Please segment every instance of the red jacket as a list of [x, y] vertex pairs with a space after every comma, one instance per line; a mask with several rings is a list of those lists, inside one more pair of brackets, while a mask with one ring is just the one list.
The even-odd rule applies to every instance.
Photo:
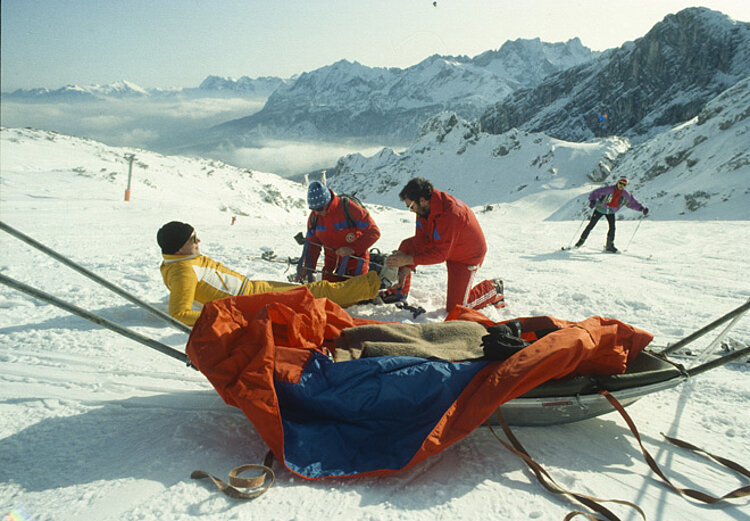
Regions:
[[[355, 256], [369, 260], [369, 248], [380, 238], [380, 230], [368, 212], [349, 199], [349, 212], [355, 223], [355, 227], [350, 228], [343, 207], [341, 198], [332, 192], [332, 200], [328, 208], [327, 214], [323, 216], [312, 213], [308, 219], [306, 239], [310, 242], [307, 252], [308, 266], [315, 266], [320, 254], [321, 247], [311, 243], [317, 243], [325, 246], [325, 256], [324, 271], [333, 271], [336, 266], [337, 258], [334, 250], [346, 246], [353, 248]], [[347, 270], [348, 274], [365, 274], [368, 270], [368, 264], [357, 259], [350, 259]], [[324, 275], [324, 279], [329, 280], [331, 276]], [[315, 224], [313, 229], [313, 220]]]
[[404, 253], [414, 256], [415, 265], [426, 265], [452, 261], [470, 265], [481, 264], [487, 251], [486, 240], [474, 213], [465, 203], [446, 193], [433, 189], [430, 204], [430, 212], [426, 219], [417, 215], [415, 236], [402, 242], [400, 250]]

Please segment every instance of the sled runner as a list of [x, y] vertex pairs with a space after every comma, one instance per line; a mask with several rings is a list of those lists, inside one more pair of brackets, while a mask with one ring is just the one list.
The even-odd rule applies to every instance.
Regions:
[[[565, 380], [548, 381], [501, 406], [500, 410], [509, 424], [522, 426], [547, 425], [575, 422], [612, 412], [611, 403], [598, 392], [607, 389], [623, 406], [628, 406], [644, 396], [674, 387], [685, 381], [689, 375], [685, 369], [650, 352], [644, 350], [629, 364], [624, 374], [600, 376], [581, 376]], [[496, 415], [492, 416], [490, 422], [498, 423]]]

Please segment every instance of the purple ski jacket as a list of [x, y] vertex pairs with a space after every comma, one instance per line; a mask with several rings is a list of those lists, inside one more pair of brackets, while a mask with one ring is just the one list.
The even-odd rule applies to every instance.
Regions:
[[595, 203], [594, 209], [603, 214], [615, 214], [621, 207], [626, 205], [627, 207], [636, 211], [642, 211], [644, 207], [635, 198], [629, 191], [623, 190], [617, 206], [613, 207], [608, 205], [616, 188], [614, 185], [599, 188], [591, 192], [588, 197], [589, 201]]

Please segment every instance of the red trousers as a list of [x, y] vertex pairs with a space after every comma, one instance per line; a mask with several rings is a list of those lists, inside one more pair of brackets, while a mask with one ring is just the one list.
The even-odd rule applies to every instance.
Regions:
[[481, 295], [476, 287], [472, 288], [473, 281], [476, 273], [481, 265], [468, 265], [451, 261], [446, 261], [448, 276], [447, 285], [446, 310], [450, 311], [457, 305], [464, 305], [475, 300]]
[[[480, 309], [491, 304], [499, 306], [503, 299], [502, 293], [498, 293], [497, 284], [492, 280], [486, 280], [472, 287], [475, 274], [480, 266], [447, 261], [448, 278], [446, 304], [446, 310], [450, 312], [456, 305], [461, 305], [475, 309]], [[411, 272], [409, 272], [401, 288], [403, 294], [408, 294], [410, 287]]]

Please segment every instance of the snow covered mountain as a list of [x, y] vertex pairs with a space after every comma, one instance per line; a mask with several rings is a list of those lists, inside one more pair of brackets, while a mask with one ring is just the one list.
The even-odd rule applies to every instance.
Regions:
[[355, 194], [364, 201], [394, 206], [399, 204], [398, 193], [408, 180], [416, 176], [426, 177], [438, 188], [456, 195], [471, 206], [498, 203], [510, 203], [530, 197], [548, 199], [548, 215], [580, 193], [593, 177], [599, 177], [602, 171], [608, 173], [617, 156], [631, 147], [629, 141], [614, 137], [586, 143], [573, 143], [551, 138], [543, 134], [512, 130], [499, 136], [480, 132], [476, 123], [470, 123], [457, 117], [454, 113], [444, 113], [425, 122], [420, 139], [406, 151], [399, 153], [387, 148], [372, 157], [353, 154], [341, 158], [335, 167], [327, 172], [328, 183], [335, 191]]
[[265, 77], [251, 78], [247, 76], [243, 76], [237, 79], [226, 77], [215, 76], [211, 75], [204, 79], [197, 89], [185, 89], [188, 90], [195, 90], [206, 93], [213, 93], [224, 92], [234, 95], [250, 95], [268, 97], [276, 89], [288, 82], [288, 80], [276, 77]]
[[695, 117], [709, 100], [750, 73], [750, 23], [735, 21], [721, 13], [704, 8], [690, 8], [664, 18], [643, 37], [607, 52], [593, 61], [550, 75], [537, 86], [519, 90], [486, 111], [480, 118], [483, 131], [500, 134], [512, 128], [535, 132], [544, 132], [557, 138], [577, 141], [614, 134], [632, 136], [648, 135]]
[[75, 101], [92, 101], [109, 98], [133, 98], [149, 96], [149, 91], [131, 82], [123, 80], [109, 84], [102, 85], [96, 84], [86, 86], [72, 85], [67, 85], [57, 89], [38, 88], [32, 89], [21, 89], [8, 93], [3, 93], [3, 98], [18, 101], [68, 102]]
[[647, 191], [651, 206], [659, 215], [696, 216], [709, 216], [721, 206], [724, 219], [750, 219], [750, 75], [707, 103], [695, 118], [634, 147], [618, 158], [610, 179], [625, 176], [636, 182], [630, 184], [636, 192]]
[[103, 85], [96, 84], [84, 86], [76, 85], [67, 85], [57, 89], [38, 88], [30, 89], [20, 89], [2, 94], [3, 99], [13, 101], [54, 103], [55, 102], [92, 101], [116, 99], [151, 98], [161, 99], [172, 96], [203, 97], [212, 97], [267, 98], [275, 89], [289, 81], [280, 78], [268, 77], [251, 78], [245, 75], [238, 79], [208, 75], [198, 87], [156, 88], [145, 89], [131, 82], [125, 80]]
[[215, 129], [217, 136], [248, 141], [248, 136], [286, 138], [368, 138], [389, 141], [412, 139], [426, 118], [445, 110], [455, 111], [464, 118], [477, 118], [486, 107], [519, 88], [533, 85], [552, 72], [588, 61], [598, 54], [585, 47], [576, 38], [564, 43], [545, 43], [538, 39], [507, 42], [497, 51], [489, 51], [472, 58], [434, 55], [409, 68], [372, 68], [346, 60], [300, 75], [295, 81], [276, 90], [269, 98], [263, 110], [248, 117], [225, 123]]
[[[548, 212], [541, 218], [566, 219], [586, 214], [585, 195], [595, 187], [623, 176], [632, 180], [630, 187], [638, 199], [652, 210], [652, 217], [659, 219], [701, 219], [717, 217], [724, 219], [750, 219], [750, 191], [747, 187], [750, 176], [750, 78], [746, 78], [709, 102], [696, 118], [633, 148], [628, 140], [615, 137], [596, 139], [581, 143], [563, 141], [544, 134], [513, 129], [501, 134], [480, 133], [478, 123], [460, 120], [455, 114], [445, 113], [426, 122], [419, 141], [400, 154], [386, 148], [369, 158], [356, 153], [343, 157], [327, 174], [330, 185], [339, 192], [356, 193], [361, 199], [387, 205], [398, 205], [398, 192], [411, 177], [420, 176], [430, 179], [436, 187], [450, 191], [470, 204], [548, 201]], [[625, 218], [636, 215], [623, 212]]]

